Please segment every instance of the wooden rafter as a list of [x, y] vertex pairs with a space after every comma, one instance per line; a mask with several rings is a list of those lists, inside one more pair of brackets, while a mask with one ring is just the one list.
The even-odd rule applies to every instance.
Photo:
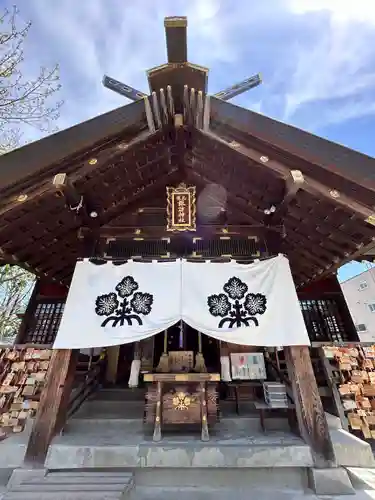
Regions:
[[146, 196], [146, 195], [150, 196], [154, 193], [161, 189], [167, 184], [175, 182], [181, 179], [180, 173], [177, 168], [178, 167], [174, 167], [150, 184], [141, 187], [143, 188], [129, 198], [126, 198], [121, 202], [115, 206], [115, 207], [104, 212], [101, 221], [103, 225], [107, 224], [112, 220], [119, 216], [123, 211], [126, 208], [131, 204]]
[[[304, 182], [300, 187], [316, 196], [331, 200], [335, 203], [353, 211], [359, 215], [362, 219], [371, 224], [375, 225], [375, 212], [373, 208], [362, 204], [333, 188], [324, 185], [308, 176], [304, 175]], [[259, 165], [265, 165], [283, 179], [288, 179], [290, 176], [291, 169], [279, 161], [270, 159], [252, 148], [243, 145], [234, 141], [229, 142], [215, 133], [208, 131], [198, 131], [198, 133], [204, 134], [210, 139], [218, 141], [239, 154], [251, 160]]]
[[319, 256], [315, 254], [314, 250], [307, 250], [303, 248], [296, 246], [294, 250], [297, 254], [299, 254], [305, 259], [308, 261], [310, 259], [318, 266], [323, 270], [329, 269], [332, 265], [332, 261], [328, 261]]
[[[330, 238], [332, 234], [338, 242], [351, 246], [355, 249], [358, 244], [354, 242], [352, 238], [344, 232], [337, 228], [331, 225], [328, 220], [319, 219], [319, 221], [317, 224], [314, 222], [316, 231], [327, 234], [326, 237]], [[313, 214], [306, 212], [305, 214], [296, 207], [291, 207], [289, 210], [288, 215], [292, 218], [297, 222], [302, 223], [302, 221], [307, 224], [310, 216], [315, 220]], [[309, 223], [314, 224], [311, 220]]]
[[120, 138], [109, 148], [99, 154], [91, 153], [91, 158], [87, 158], [87, 161], [81, 164], [77, 170], [71, 174], [70, 178], [72, 182], [84, 177], [94, 170], [98, 170], [105, 167], [109, 164], [115, 162], [117, 158], [127, 154], [132, 155], [139, 147], [146, 146], [154, 137], [155, 139], [162, 134], [159, 131], [152, 133], [148, 129], [141, 131], [134, 137], [130, 140], [122, 139]]
[[322, 277], [323, 277], [330, 274], [335, 271], [336, 271], [342, 266], [350, 262], [363, 254], [364, 252], [375, 251], [375, 238], [374, 241], [373, 241], [367, 245], [362, 246], [362, 247], [352, 254], [348, 255], [344, 260], [339, 262], [339, 263], [334, 264], [330, 270], [323, 273]]
[[4, 214], [36, 199], [44, 196], [51, 192], [55, 189], [51, 182], [51, 177], [59, 173], [58, 169], [62, 172], [69, 174], [69, 180], [73, 183], [78, 179], [84, 177], [94, 170], [101, 168], [112, 161], [125, 152], [131, 151], [143, 144], [147, 144], [153, 135], [160, 135], [160, 131], [152, 134], [148, 131], [142, 130], [138, 135], [130, 140], [124, 137], [120, 136], [106, 143], [91, 149], [89, 154], [86, 150], [73, 157], [66, 159], [48, 170], [51, 172], [49, 177], [45, 178], [42, 174], [36, 183], [30, 186], [30, 181], [22, 182], [12, 187], [9, 194], [5, 193], [5, 198], [1, 199], [0, 215]]
[[[240, 199], [232, 193], [230, 188], [227, 193], [227, 199], [229, 204], [242, 212], [245, 219], [249, 220], [249, 223], [256, 224], [264, 224], [264, 214], [259, 211], [255, 208], [250, 205], [251, 204], [246, 204]], [[201, 187], [217, 182], [213, 179], [196, 172], [189, 168], [186, 171], [187, 178]]]
[[[332, 255], [334, 254], [322, 246], [317, 240], [312, 237], [299, 232], [295, 226], [291, 227], [290, 225], [285, 224], [286, 228], [286, 244], [292, 248], [294, 246], [307, 248], [312, 251], [315, 255], [319, 256], [324, 257], [324, 259], [330, 262], [338, 262], [340, 258]], [[293, 245], [292, 247], [291, 242]]]

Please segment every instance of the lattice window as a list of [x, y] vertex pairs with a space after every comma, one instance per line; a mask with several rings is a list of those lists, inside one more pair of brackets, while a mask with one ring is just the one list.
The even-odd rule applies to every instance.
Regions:
[[49, 344], [53, 343], [57, 333], [61, 319], [65, 304], [65, 301], [55, 301], [51, 302], [41, 302], [37, 303], [34, 315], [27, 326], [24, 343]]
[[108, 242], [105, 252], [106, 257], [110, 257], [116, 259], [126, 259], [134, 257], [144, 257], [157, 258], [161, 256], [167, 256], [169, 250], [168, 245], [168, 240], [159, 240], [112, 240]]
[[242, 238], [225, 237], [221, 238], [204, 240], [206, 239], [197, 239], [195, 242], [195, 256], [210, 257], [216, 257], [229, 256], [235, 258], [248, 258], [260, 256], [260, 249], [259, 242], [254, 238]]
[[303, 314], [307, 330], [311, 341], [323, 341], [342, 342], [350, 340], [348, 332], [341, 314], [339, 305], [335, 299], [323, 299], [321, 300], [300, 300], [301, 309]]

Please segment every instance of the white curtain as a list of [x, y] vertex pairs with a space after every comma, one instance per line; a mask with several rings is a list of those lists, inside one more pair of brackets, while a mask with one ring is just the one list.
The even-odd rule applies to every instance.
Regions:
[[277, 257], [248, 265], [239, 264], [235, 262], [221, 263], [207, 262], [203, 263], [183, 261], [182, 269], [182, 319], [193, 328], [219, 340], [242, 345], [263, 346], [306, 345], [310, 344], [287, 258], [281, 255]]
[[110, 346], [139, 341], [171, 327], [181, 319], [197, 330], [222, 341], [243, 345], [264, 346], [306, 345], [310, 343], [299, 304], [288, 261], [283, 255], [271, 259], [247, 265], [234, 263], [190, 262], [178, 260], [174, 262], [154, 262], [150, 263], [129, 261], [125, 264], [116, 266], [111, 263], [96, 265], [86, 261], [77, 263], [59, 330], [53, 348], [77, 349]]
[[129, 261], [122, 265], [116, 266], [111, 263], [96, 265], [87, 261], [77, 263], [59, 330], [53, 348], [66, 349], [75, 349], [110, 346], [133, 342], [149, 337], [170, 327], [181, 319], [181, 262], [156, 262], [144, 263]]

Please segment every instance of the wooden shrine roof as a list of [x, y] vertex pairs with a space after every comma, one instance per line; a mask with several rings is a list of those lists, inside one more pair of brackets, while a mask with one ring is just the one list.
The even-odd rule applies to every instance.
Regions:
[[[183, 46], [176, 51], [172, 39], [185, 40], [184, 23], [178, 17], [165, 25], [171, 36], [167, 45], [170, 62], [149, 72], [150, 89], [161, 87], [166, 90], [117, 109], [4, 155], [0, 157], [0, 258], [4, 262], [18, 263], [38, 274], [68, 284], [77, 258], [83, 254], [82, 228], [89, 228], [95, 236], [108, 226], [153, 227], [165, 231], [166, 186], [175, 186], [181, 182], [197, 185], [198, 195], [206, 186], [219, 185], [226, 191], [226, 203], [221, 206], [226, 216], [215, 223], [246, 227], [264, 227], [279, 240], [279, 247], [289, 257], [296, 282], [301, 285], [333, 272], [345, 262], [375, 253], [375, 159], [285, 124], [213, 97], [206, 97], [207, 69], [186, 63], [187, 53]], [[54, 175], [67, 174], [68, 182], [58, 188], [53, 183]], [[175, 106], [165, 100], [170, 80], [177, 83], [174, 89], [169, 88]], [[219, 205], [223, 200], [210, 200]]]
[[[227, 191], [227, 206], [231, 224], [272, 226], [283, 232], [282, 250], [289, 256], [295, 278], [301, 284], [332, 272], [341, 264], [371, 250], [375, 245], [375, 227], [364, 220], [374, 212], [374, 184], [375, 160], [247, 110], [211, 98], [211, 127], [209, 131], [186, 125], [177, 133], [174, 127], [169, 125], [152, 133], [148, 131], [143, 103], [136, 102], [0, 157], [0, 212], [0, 247], [4, 261], [18, 262], [38, 273], [68, 283], [77, 258], [80, 254], [82, 242], [77, 238], [79, 228], [93, 223], [96, 227], [124, 223], [124, 214], [134, 215], [138, 207], [165, 204], [165, 187], [184, 181], [197, 186], [198, 191], [211, 184], [220, 184]], [[91, 211], [97, 211], [99, 218], [91, 220], [83, 215], [77, 216], [66, 208], [66, 200], [52, 185], [53, 176], [64, 171]], [[290, 192], [290, 170], [300, 170], [305, 177], [303, 188]], [[273, 216], [263, 213], [272, 205], [278, 208]], [[161, 226], [166, 217], [162, 213]], [[291, 150], [296, 141], [296, 151]]]

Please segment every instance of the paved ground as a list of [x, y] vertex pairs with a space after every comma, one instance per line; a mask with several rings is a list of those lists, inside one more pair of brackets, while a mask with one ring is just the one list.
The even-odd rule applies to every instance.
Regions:
[[359, 491], [355, 495], [345, 496], [318, 496], [311, 493], [289, 490], [280, 491], [262, 489], [258, 490], [221, 489], [197, 488], [186, 488], [140, 487], [133, 491], [130, 496], [130, 500], [231, 500], [247, 500], [251, 499], [274, 500], [304, 500], [342, 500], [345, 498], [356, 500], [371, 500], [375, 499], [375, 490]]

